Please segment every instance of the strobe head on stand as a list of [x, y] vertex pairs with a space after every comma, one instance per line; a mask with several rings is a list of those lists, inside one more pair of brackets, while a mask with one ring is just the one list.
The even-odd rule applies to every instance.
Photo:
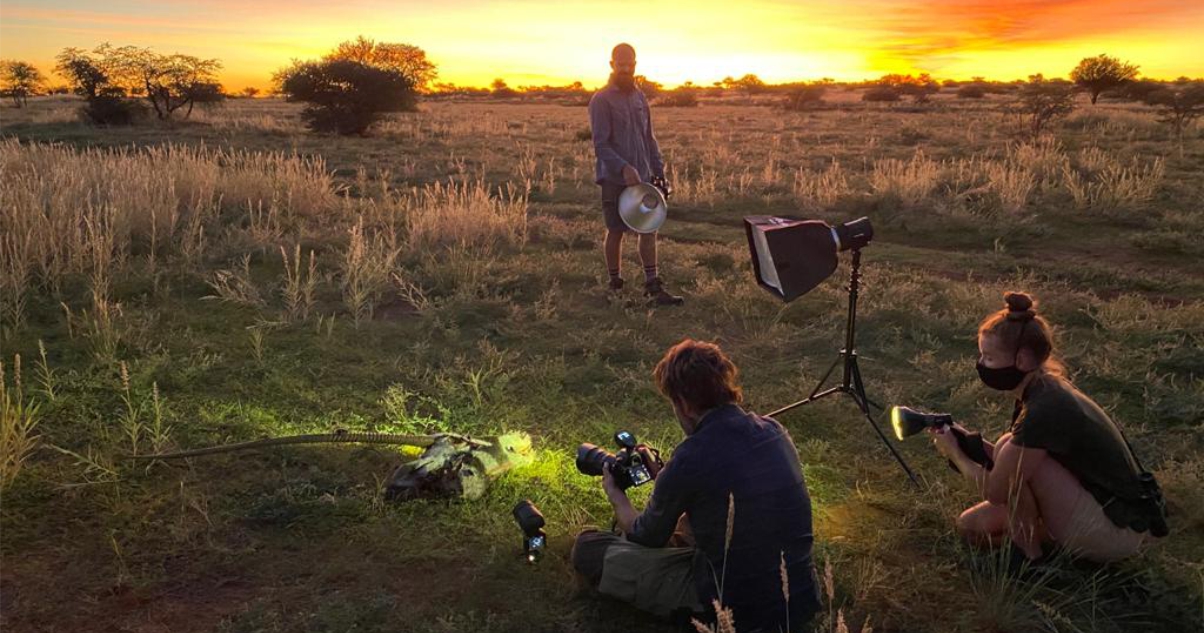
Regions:
[[[837, 357], [812, 391], [803, 399], [770, 412], [768, 417], [774, 417], [832, 395], [843, 394], [851, 398], [873, 430], [913, 483], [919, 486], [919, 481], [874, 419], [871, 407], [882, 409], [867, 396], [858, 361], [856, 346], [856, 322], [861, 273], [861, 250], [873, 239], [873, 228], [868, 218], [863, 217], [835, 227], [819, 220], [804, 220], [767, 216], [745, 217], [745, 227], [757, 283], [786, 303], [808, 292], [828, 278], [837, 269], [839, 252], [852, 251], [848, 287], [848, 308], [844, 345]], [[825, 389], [827, 380], [834, 375], [839, 377], [840, 383]]]
[[796, 219], [768, 216], [748, 216], [744, 221], [757, 283], [787, 303], [808, 292], [829, 277], [837, 269], [838, 253], [849, 250], [857, 251], [869, 244], [873, 237], [873, 228], [868, 218], [863, 217], [834, 227], [822, 221]]

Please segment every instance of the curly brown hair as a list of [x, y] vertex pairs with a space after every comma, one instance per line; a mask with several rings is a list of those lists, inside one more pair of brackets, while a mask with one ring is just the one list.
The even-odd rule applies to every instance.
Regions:
[[738, 369], [716, 344], [686, 339], [669, 349], [653, 370], [653, 376], [660, 392], [671, 399], [684, 402], [696, 411], [705, 411], [720, 406], [743, 401], [742, 390], [738, 383]]

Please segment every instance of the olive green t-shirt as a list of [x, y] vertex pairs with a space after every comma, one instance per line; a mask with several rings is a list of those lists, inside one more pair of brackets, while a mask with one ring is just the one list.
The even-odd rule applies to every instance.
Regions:
[[1149, 529], [1148, 511], [1137, 502], [1142, 490], [1139, 478], [1141, 470], [1117, 426], [1097, 404], [1066, 381], [1046, 375], [1034, 379], [1025, 390], [1013, 421], [1011, 442], [1023, 447], [1043, 449], [1075, 476], [1103, 507], [1106, 515], [1116, 526], [1142, 532]]

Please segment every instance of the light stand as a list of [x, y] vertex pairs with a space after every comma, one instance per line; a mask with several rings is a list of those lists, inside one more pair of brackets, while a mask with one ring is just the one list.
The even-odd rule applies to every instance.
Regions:
[[[781, 414], [831, 395], [841, 393], [849, 395], [855, 402], [867, 421], [914, 484], [920, 486], [919, 481], [902, 457], [896, 450], [874, 420], [869, 406], [882, 410], [882, 406], [869, 399], [866, 393], [858, 363], [858, 357], [855, 346], [856, 313], [860, 281], [860, 261], [861, 253], [859, 248], [852, 251], [852, 270], [849, 284], [847, 288], [849, 296], [845, 346], [809, 395], [804, 399], [769, 413], [768, 417], [776, 417]], [[841, 383], [825, 390], [821, 390], [836, 368], [843, 365], [843, 379]]]

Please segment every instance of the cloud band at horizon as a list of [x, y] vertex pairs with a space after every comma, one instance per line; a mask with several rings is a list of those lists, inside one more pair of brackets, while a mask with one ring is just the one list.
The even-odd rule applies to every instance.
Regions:
[[359, 34], [382, 41], [410, 43], [424, 48], [439, 67], [441, 81], [482, 86], [500, 76], [513, 86], [582, 83], [595, 87], [606, 81], [610, 48], [621, 40], [634, 44], [640, 56], [638, 72], [670, 86], [689, 80], [704, 86], [726, 77], [754, 73], [769, 82], [815, 79], [861, 80], [889, 73], [928, 72], [940, 78], [966, 79], [977, 76], [1009, 80], [1035, 73], [1064, 77], [1081, 58], [1105, 53], [1138, 63], [1146, 77], [1204, 76], [1204, 4], [1195, 0], [1152, 0], [1138, 4], [1116, 0], [860, 0], [795, 3], [772, 0], [753, 0], [735, 5], [717, 0], [642, 2], [619, 0], [581, 2], [450, 0], [440, 3], [353, 0], [335, 5], [317, 0], [238, 2], [234, 0], [116, 0], [101, 8], [86, 0], [16, 0], [0, 4], [0, 58], [30, 61], [49, 73], [55, 56], [63, 47], [91, 48], [106, 41], [218, 59], [225, 65], [221, 77], [228, 89], [268, 85], [272, 73], [295, 59], [315, 58]]

